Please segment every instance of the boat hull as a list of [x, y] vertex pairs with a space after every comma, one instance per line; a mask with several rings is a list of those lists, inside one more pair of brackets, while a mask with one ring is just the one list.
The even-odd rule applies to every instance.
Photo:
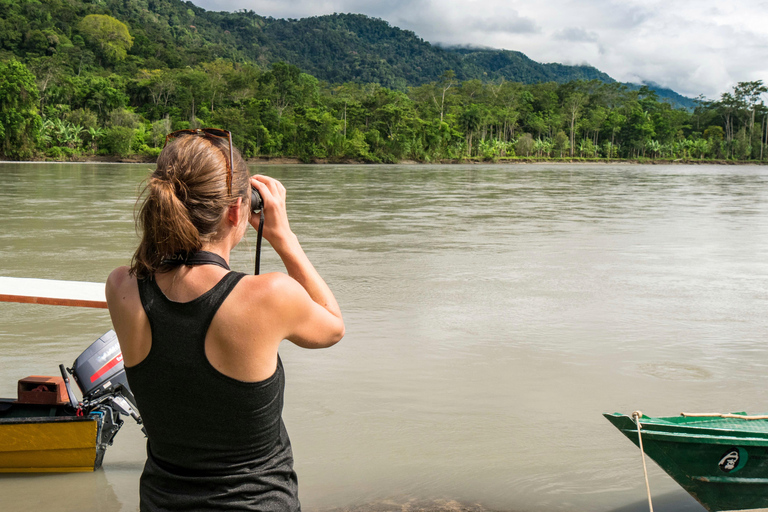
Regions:
[[[53, 472], [90, 472], [99, 467], [103, 456], [103, 449], [99, 444], [100, 426], [99, 418], [92, 416], [58, 415], [44, 416], [26, 411], [0, 416], [0, 473]], [[62, 414], [61, 408], [47, 408], [50, 414]]]
[[[711, 512], [768, 510], [768, 420], [755, 420], [691, 417], [676, 417], [654, 418], [642, 416], [640, 420], [644, 452], [692, 496]], [[637, 425], [631, 417], [617, 413], [603, 415], [638, 447]]]

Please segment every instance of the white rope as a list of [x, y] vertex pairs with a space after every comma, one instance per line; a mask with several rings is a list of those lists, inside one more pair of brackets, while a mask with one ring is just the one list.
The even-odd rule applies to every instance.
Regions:
[[648, 476], [645, 458], [644, 450], [642, 441], [641, 430], [640, 417], [642, 416], [642, 412], [638, 410], [632, 413], [632, 416], [636, 423], [638, 436], [639, 446], [641, 451], [641, 455], [642, 459], [648, 498], [650, 512], [653, 512], [653, 508], [650, 489]]
[[763, 420], [768, 419], [768, 415], [760, 415], [750, 416], [737, 414], [727, 413], [688, 413], [682, 412], [680, 416], [687, 417], [714, 417], [734, 419], [751, 420]]

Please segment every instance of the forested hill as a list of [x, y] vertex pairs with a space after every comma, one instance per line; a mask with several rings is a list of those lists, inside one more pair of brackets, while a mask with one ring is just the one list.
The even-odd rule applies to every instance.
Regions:
[[387, 87], [398, 89], [436, 81], [448, 70], [453, 70], [460, 81], [479, 79], [485, 81], [499, 79], [529, 84], [553, 81], [563, 83], [574, 80], [589, 80], [596, 79], [606, 82], [613, 82], [612, 78], [590, 66], [567, 66], [559, 64], [542, 64], [535, 62], [519, 52], [499, 50], [456, 48], [445, 49], [426, 42], [410, 31], [390, 26], [386, 21], [357, 14], [335, 14], [296, 20], [265, 19], [263, 32], [269, 42], [266, 50], [269, 60], [282, 60], [292, 63], [320, 79], [332, 82], [377, 82]]
[[247, 157], [289, 157], [310, 160], [375, 162], [490, 160], [524, 158], [638, 158], [763, 160], [767, 155], [768, 112], [761, 98], [768, 90], [761, 81], [740, 82], [718, 101], [697, 100], [695, 109], [677, 109], [657, 87], [621, 85], [594, 68], [539, 64], [516, 52], [466, 48], [444, 49], [423, 41], [416, 34], [361, 15], [335, 15], [296, 20], [276, 20], [248, 12], [209, 12], [179, 0], [0, 0], [0, 159], [73, 159], [93, 157], [150, 158], [158, 156], [169, 131], [207, 126], [230, 130], [234, 144]]
[[[266, 18], [250, 11], [228, 12], [212, 12], [180, 0], [103, 0], [93, 3], [82, 0], [0, 0], [0, 45], [6, 58], [11, 54], [22, 58], [49, 55], [69, 49], [78, 66], [110, 65], [85, 45], [74, 29], [79, 20], [89, 14], [107, 14], [125, 23], [134, 39], [127, 58], [115, 64], [115, 71], [123, 75], [132, 75], [140, 69], [178, 68], [212, 61], [220, 57], [240, 62], [252, 61], [262, 65], [285, 61], [318, 78], [333, 83], [378, 83], [388, 88], [404, 90], [408, 87], [438, 81], [446, 71], [452, 70], [460, 81], [478, 79], [486, 82], [500, 79], [527, 84], [549, 82], [565, 83], [574, 80], [599, 80], [610, 84], [614, 79], [592, 67], [537, 63], [516, 51], [461, 48], [442, 48], [424, 41], [412, 32], [391, 26], [386, 21], [357, 14], [336, 14], [295, 20]], [[673, 104], [690, 107], [693, 103], [671, 91], [651, 86], [663, 98], [669, 98]]]
[[[501, 79], [527, 84], [551, 82], [564, 83], [576, 80], [599, 80], [606, 83], [616, 82], [613, 78], [591, 66], [550, 63], [543, 64], [532, 60], [522, 53], [515, 51], [461, 47], [444, 48], [426, 42], [410, 31], [390, 26], [386, 21], [357, 14], [334, 14], [295, 20], [262, 18], [266, 45], [262, 49], [268, 61], [282, 60], [293, 64], [322, 80], [332, 83], [353, 82], [367, 83], [374, 82], [390, 88], [403, 90], [407, 87], [438, 81], [447, 70], [453, 70], [460, 81], [475, 79], [487, 82]], [[659, 97], [678, 107], [694, 108], [694, 101], [675, 92], [652, 83], [624, 84], [636, 90], [644, 85], [655, 91]]]

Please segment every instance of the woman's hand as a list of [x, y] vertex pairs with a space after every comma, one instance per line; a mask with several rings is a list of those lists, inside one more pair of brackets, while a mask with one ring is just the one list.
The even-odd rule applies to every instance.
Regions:
[[[257, 189], [263, 199], [263, 212], [264, 218], [263, 237], [277, 250], [279, 246], [287, 242], [294, 237], [289, 224], [286, 207], [286, 189], [278, 180], [262, 175], [251, 176], [251, 185]], [[259, 223], [259, 213], [252, 213], [249, 220], [250, 224], [257, 230]]]

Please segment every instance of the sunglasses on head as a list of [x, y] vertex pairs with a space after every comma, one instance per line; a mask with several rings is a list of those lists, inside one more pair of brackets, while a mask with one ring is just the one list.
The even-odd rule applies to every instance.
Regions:
[[199, 135], [225, 139], [228, 141], [229, 147], [229, 159], [227, 162], [227, 187], [228, 195], [231, 196], [232, 192], [233, 168], [233, 150], [231, 132], [226, 130], [214, 128], [203, 128], [201, 129], [185, 129], [172, 132], [166, 135], [164, 146], [167, 145], [168, 141], [183, 135]]

